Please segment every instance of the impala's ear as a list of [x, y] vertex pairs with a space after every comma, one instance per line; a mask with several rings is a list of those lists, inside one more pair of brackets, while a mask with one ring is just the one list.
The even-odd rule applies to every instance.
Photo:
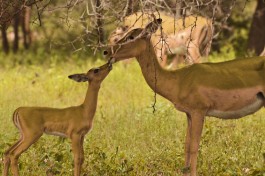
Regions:
[[129, 27], [128, 25], [124, 25], [126, 26], [121, 26], [117, 28], [116, 33], [119, 34], [123, 33], [127, 31], [128, 31]]
[[[134, 29], [133, 29], [124, 34], [124, 36], [117, 41], [115, 41], [115, 44], [119, 43], [123, 43], [128, 41], [133, 40], [139, 36], [143, 31], [145, 29], [141, 28], [136, 28]], [[104, 51], [104, 55], [106, 55], [109, 53], [106, 51]]]
[[142, 35], [149, 36], [156, 32], [161, 24], [162, 24], [162, 19], [160, 18], [156, 19], [153, 19], [155, 20], [146, 25], [146, 27], [145, 27], [143, 32]]
[[264, 48], [260, 55], [258, 56], [265, 56], [265, 46]]
[[72, 74], [74, 75], [69, 75], [68, 78], [73, 80], [77, 82], [84, 82], [88, 81], [88, 78], [86, 74]]

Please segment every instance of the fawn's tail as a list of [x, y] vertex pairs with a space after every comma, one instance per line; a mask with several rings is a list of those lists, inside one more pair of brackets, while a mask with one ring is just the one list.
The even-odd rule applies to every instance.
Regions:
[[16, 109], [13, 114], [13, 119], [12, 119], [15, 126], [19, 129], [20, 129], [19, 115], [19, 109]]

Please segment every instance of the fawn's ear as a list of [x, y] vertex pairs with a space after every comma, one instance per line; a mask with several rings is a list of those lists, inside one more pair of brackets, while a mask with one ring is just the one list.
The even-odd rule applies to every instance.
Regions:
[[74, 75], [69, 75], [68, 78], [73, 80], [77, 82], [84, 82], [88, 81], [88, 78], [86, 74], [72, 74]]

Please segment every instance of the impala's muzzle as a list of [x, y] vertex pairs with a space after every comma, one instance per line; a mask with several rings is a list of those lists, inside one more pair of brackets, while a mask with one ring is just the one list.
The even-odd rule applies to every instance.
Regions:
[[103, 55], [108, 58], [109, 58], [108, 61], [109, 65], [113, 65], [111, 64], [115, 63], [115, 61], [116, 61], [114, 57], [111, 57], [115, 54], [114, 50], [114, 46], [112, 46], [108, 48], [108, 50], [103, 51]]

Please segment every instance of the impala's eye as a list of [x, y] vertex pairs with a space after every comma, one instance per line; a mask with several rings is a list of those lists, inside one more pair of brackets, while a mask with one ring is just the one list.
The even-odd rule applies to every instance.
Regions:
[[126, 39], [126, 41], [130, 41], [134, 39], [134, 37], [132, 36], [128, 36]]
[[99, 68], [98, 68], [94, 70], [94, 73], [98, 73], [99, 72]]
[[129, 36], [129, 39], [132, 40], [134, 39], [134, 36]]

